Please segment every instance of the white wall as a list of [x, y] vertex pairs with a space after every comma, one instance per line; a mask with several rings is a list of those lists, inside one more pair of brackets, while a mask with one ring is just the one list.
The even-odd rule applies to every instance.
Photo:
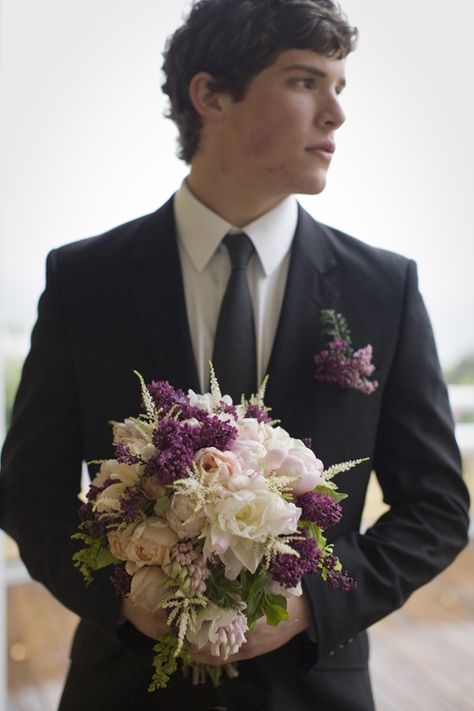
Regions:
[[[175, 27], [187, 2], [172, 0], [3, 0], [1, 49], [2, 157], [0, 315], [3, 325], [19, 319], [31, 323], [43, 281], [44, 256], [52, 246], [95, 233], [157, 207], [174, 190], [186, 171], [174, 155], [174, 127], [164, 117], [160, 86], [161, 53], [165, 37]], [[472, 265], [473, 210], [469, 208], [474, 186], [471, 167], [474, 155], [471, 59], [469, 50], [474, 12], [471, 0], [460, 0], [453, 7], [427, 0], [399, 3], [386, 0], [347, 0], [342, 4], [361, 33], [359, 50], [349, 59], [345, 108], [349, 119], [341, 131], [327, 191], [319, 197], [303, 198], [303, 203], [316, 217], [380, 246], [396, 250], [418, 259], [422, 286], [434, 323], [442, 357], [446, 364], [474, 347]]]

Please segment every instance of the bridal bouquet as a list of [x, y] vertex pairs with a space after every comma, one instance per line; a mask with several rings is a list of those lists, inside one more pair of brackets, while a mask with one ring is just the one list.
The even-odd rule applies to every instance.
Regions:
[[189, 649], [209, 645], [211, 653], [224, 661], [239, 650], [261, 616], [272, 626], [287, 618], [286, 599], [302, 594], [301, 579], [305, 573], [318, 574], [331, 586], [353, 591], [357, 584], [346, 573], [323, 532], [341, 519], [340, 493], [332, 479], [338, 473], [356, 466], [361, 460], [335, 465], [326, 470], [306, 442], [293, 438], [271, 418], [264, 402], [264, 384], [258, 393], [237, 405], [220, 390], [213, 373], [210, 392], [200, 396], [191, 390], [187, 394], [162, 381], [146, 386], [139, 373], [144, 411], [139, 417], [112, 424], [116, 459], [102, 461], [82, 507], [80, 530], [74, 537], [86, 544], [72, 559], [89, 585], [94, 571], [113, 565], [111, 580], [121, 595], [145, 610], [165, 613], [169, 630], [154, 646], [154, 673], [149, 690], [165, 687], [180, 659], [186, 669], [190, 665], [196, 678], [208, 673], [216, 684], [222, 668], [192, 664]]

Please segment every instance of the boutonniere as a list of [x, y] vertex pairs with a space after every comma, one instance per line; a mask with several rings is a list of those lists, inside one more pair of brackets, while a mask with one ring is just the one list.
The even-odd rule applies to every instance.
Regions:
[[372, 345], [368, 343], [365, 347], [354, 351], [350, 331], [344, 316], [332, 309], [322, 309], [321, 314], [321, 321], [323, 328], [323, 333], [329, 336], [331, 340], [327, 344], [318, 354], [314, 356], [315, 369], [314, 378], [319, 381], [338, 384], [341, 388], [357, 390], [368, 396], [378, 388], [378, 382], [368, 380], [376, 368], [372, 363]]

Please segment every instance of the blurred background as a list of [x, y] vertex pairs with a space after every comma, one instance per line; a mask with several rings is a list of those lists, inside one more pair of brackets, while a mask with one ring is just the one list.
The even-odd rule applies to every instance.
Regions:
[[[161, 56], [166, 37], [172, 32], [191, 3], [172, 0], [0, 0], [0, 181], [0, 440], [3, 438], [44, 279], [44, 260], [50, 248], [99, 232], [157, 208], [174, 191], [188, 171], [175, 155], [176, 133], [173, 124], [162, 116], [166, 107], [161, 92]], [[471, 0], [460, 0], [453, 6], [421, 0], [406, 5], [380, 0], [345, 0], [342, 5], [361, 34], [358, 51], [349, 58], [343, 104], [348, 119], [340, 132], [327, 188], [321, 196], [300, 198], [303, 205], [314, 217], [375, 245], [403, 253], [419, 262], [420, 286], [430, 312], [447, 380], [468, 482], [474, 492], [474, 340], [473, 231], [474, 157], [471, 38], [474, 10]], [[474, 630], [474, 557], [472, 543], [449, 570], [411, 598], [406, 607], [373, 628], [372, 668], [378, 709], [462, 710], [474, 708], [471, 647]], [[53, 711], [67, 666], [68, 645], [76, 620], [40, 586], [29, 582], [11, 541], [5, 539], [0, 561], [0, 622], [5, 631], [0, 653], [0, 707], [13, 711]], [[365, 527], [384, 509], [375, 481], [370, 488], [364, 519]]]

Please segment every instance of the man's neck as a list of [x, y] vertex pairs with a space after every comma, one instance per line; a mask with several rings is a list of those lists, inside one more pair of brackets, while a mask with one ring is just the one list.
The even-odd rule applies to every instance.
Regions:
[[272, 197], [264, 195], [252, 184], [246, 184], [242, 185], [242, 181], [238, 181], [230, 179], [221, 179], [221, 176], [211, 175], [192, 164], [190, 173], [186, 181], [188, 187], [196, 198], [208, 208], [236, 227], [242, 227], [249, 224], [278, 205], [287, 196]]

